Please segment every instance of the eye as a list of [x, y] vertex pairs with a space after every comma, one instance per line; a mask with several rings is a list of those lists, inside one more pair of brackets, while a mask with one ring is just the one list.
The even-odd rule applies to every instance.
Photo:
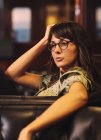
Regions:
[[56, 45], [56, 43], [52, 42], [50, 42], [48, 49], [51, 51], [55, 49]]
[[67, 42], [62, 42], [63, 45], [67, 45]]
[[63, 46], [65, 46], [69, 43], [65, 41], [63, 41], [59, 43]]
[[50, 47], [53, 47], [57, 45], [53, 42], [50, 42]]

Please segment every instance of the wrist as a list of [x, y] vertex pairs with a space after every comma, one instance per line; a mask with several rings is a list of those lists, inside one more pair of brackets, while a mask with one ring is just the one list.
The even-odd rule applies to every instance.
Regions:
[[48, 38], [47, 38], [44, 36], [41, 41], [46, 45], [48, 42]]
[[26, 130], [31, 136], [34, 132], [35, 134], [34, 126], [31, 124], [30, 124], [26, 127], [25, 128]]
[[25, 135], [31, 138], [32, 138], [32, 136], [34, 133], [35, 132], [31, 130], [29, 126], [26, 127], [22, 130], [23, 134], [27, 134]]

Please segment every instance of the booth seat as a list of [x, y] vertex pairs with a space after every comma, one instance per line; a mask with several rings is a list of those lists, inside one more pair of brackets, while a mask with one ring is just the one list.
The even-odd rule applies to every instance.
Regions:
[[[58, 98], [54, 97], [44, 97], [24, 96], [14, 96], [10, 95], [8, 96], [4, 95], [6, 96], [0, 96], [0, 140], [17, 140], [20, 130], [36, 118], [46, 109]], [[91, 105], [80, 109], [80, 110], [76, 112], [62, 121], [51, 126], [33, 135], [33, 136], [32, 140], [101, 140], [101, 107], [99, 106], [95, 106]]]

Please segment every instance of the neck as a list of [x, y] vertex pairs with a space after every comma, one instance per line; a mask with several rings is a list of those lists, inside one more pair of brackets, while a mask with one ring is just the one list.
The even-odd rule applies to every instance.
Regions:
[[79, 65], [75, 65], [71, 67], [61, 68], [60, 69], [60, 76], [61, 76], [71, 68]]
[[64, 69], [60, 68], [60, 76], [62, 76], [66, 71], [67, 73], [68, 69]]

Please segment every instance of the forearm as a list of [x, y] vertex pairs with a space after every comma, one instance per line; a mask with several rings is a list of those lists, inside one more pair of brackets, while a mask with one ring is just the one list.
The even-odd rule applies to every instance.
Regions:
[[22, 74], [22, 73], [26, 71], [26, 69], [30, 66], [33, 61], [34, 63], [35, 58], [41, 53], [42, 53], [42, 52], [45, 48], [46, 42], [47, 44], [47, 39], [43, 38], [43, 39], [39, 41], [41, 42], [39, 42], [29, 50], [20, 57], [11, 65], [10, 64], [10, 68], [9, 66], [7, 70], [6, 69], [6, 74], [9, 76], [13, 77], [14, 76], [18, 76]]
[[48, 126], [49, 126], [63, 119], [68, 116], [75, 111], [86, 104], [86, 101], [80, 97], [76, 99], [75, 98], [74, 96], [73, 98], [69, 96], [72, 96], [68, 94], [69, 95], [66, 95], [60, 98], [55, 102], [41, 115], [35, 120], [30, 124], [27, 127], [28, 131], [32, 133], [35, 133], [40, 130], [47, 127]]
[[88, 95], [87, 91], [83, 85], [79, 82], [75, 82], [70, 88], [68, 93], [61, 97], [57, 100], [45, 111], [36, 119], [31, 123], [24, 128], [20, 133], [18, 140], [23, 140], [23, 139], [27, 140], [31, 140], [32, 134], [33, 134], [45, 128], [50, 126], [51, 125], [52, 125], [61, 120], [62, 120], [80, 108], [86, 105], [86, 104], [88, 100]]

